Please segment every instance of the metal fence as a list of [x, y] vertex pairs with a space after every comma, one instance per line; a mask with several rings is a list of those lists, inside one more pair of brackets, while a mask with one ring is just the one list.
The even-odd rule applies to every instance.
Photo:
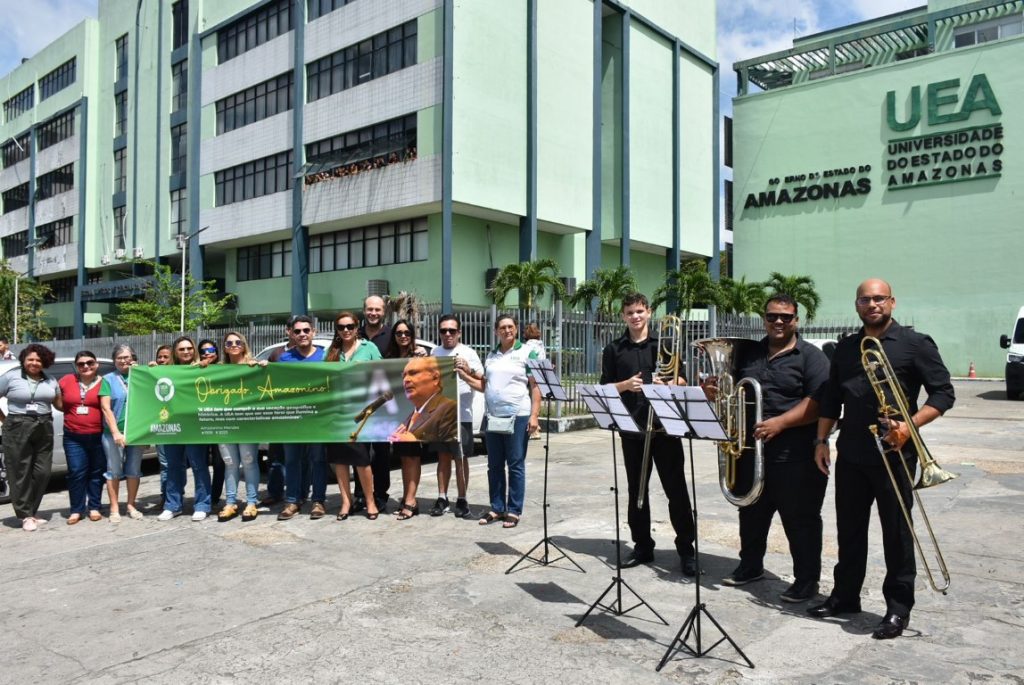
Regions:
[[[559, 301], [550, 309], [520, 310], [490, 308], [456, 310], [461, 323], [463, 343], [474, 348], [482, 358], [496, 345], [495, 326], [498, 315], [512, 314], [519, 320], [521, 332], [528, 322], [535, 322], [540, 327], [545, 348], [570, 398], [568, 402], [557, 402], [553, 412], [556, 417], [588, 413], [576, 392], [576, 385], [599, 382], [601, 352], [607, 344], [624, 333], [624, 324], [618, 315], [610, 317], [563, 309]], [[719, 316], [714, 323], [707, 321], [707, 311], [692, 312], [690, 320], [685, 323], [683, 373], [688, 379], [694, 366], [692, 342], [703, 338], [715, 336], [758, 339], [764, 336], [764, 322], [757, 316]], [[130, 344], [142, 362], [154, 359], [157, 347], [172, 342], [176, 334], [153, 334], [147, 335], [84, 338], [44, 342], [59, 356], [72, 356], [79, 350], [88, 349], [101, 358], [110, 356], [114, 345], [120, 343]], [[206, 338], [219, 342], [230, 330], [245, 334], [253, 353], [286, 340], [285, 329], [281, 324], [250, 324], [240, 327], [200, 328], [187, 333], [196, 341]], [[861, 323], [852, 321], [828, 321], [800, 326], [804, 338], [837, 340], [841, 335], [857, 330]], [[421, 308], [417, 334], [422, 339], [435, 340], [441, 311], [436, 305]], [[319, 320], [316, 327], [319, 337], [333, 338], [333, 320]], [[22, 345], [14, 347], [15, 354]]]

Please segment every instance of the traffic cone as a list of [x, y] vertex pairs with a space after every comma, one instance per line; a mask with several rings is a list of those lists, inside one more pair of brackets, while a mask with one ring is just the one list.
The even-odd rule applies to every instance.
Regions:
[[975, 365], [972, 359], [969, 366], [968, 377], [970, 379], [976, 379], [977, 377]]

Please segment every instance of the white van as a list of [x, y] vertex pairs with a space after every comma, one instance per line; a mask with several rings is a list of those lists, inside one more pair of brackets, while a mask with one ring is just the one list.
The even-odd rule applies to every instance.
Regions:
[[1022, 399], [1022, 392], [1024, 392], [1024, 307], [1020, 307], [1010, 336], [1003, 334], [1000, 339], [1001, 347], [1008, 350], [1005, 372], [1006, 389], [1008, 399]]

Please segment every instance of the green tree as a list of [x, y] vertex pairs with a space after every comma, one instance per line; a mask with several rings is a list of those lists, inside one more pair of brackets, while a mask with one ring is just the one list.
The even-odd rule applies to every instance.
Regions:
[[793, 298], [798, 304], [804, 308], [804, 320], [808, 323], [814, 320], [821, 301], [816, 291], [813, 278], [809, 276], [784, 275], [778, 272], [771, 272], [769, 279], [764, 284], [770, 294], [786, 294]]
[[[11, 268], [4, 258], [0, 263], [0, 318], [0, 335], [7, 337], [10, 342], [23, 342], [28, 339], [43, 340], [51, 339], [51, 331], [44, 319], [46, 314], [42, 307], [50, 290], [49, 286], [26, 277]], [[14, 341], [14, 309], [15, 281], [18, 285], [18, 332], [18, 340]]]
[[509, 264], [501, 268], [497, 274], [488, 294], [499, 307], [504, 306], [506, 298], [512, 290], [519, 290], [519, 306], [526, 309], [533, 309], [537, 301], [544, 296], [550, 287], [558, 298], [564, 296], [564, 286], [559, 278], [559, 265], [552, 259], [540, 259], [532, 261]]
[[723, 276], [719, 284], [720, 294], [718, 304], [722, 312], [728, 314], [741, 314], [760, 313], [766, 298], [764, 286], [761, 282], [746, 283], [745, 276], [738, 280]]
[[[141, 298], [119, 304], [114, 321], [117, 332], [127, 335], [135, 335], [153, 332], [179, 332], [181, 315], [181, 280], [172, 273], [170, 266], [147, 261], [139, 261], [153, 269], [153, 275], [146, 285]], [[185, 331], [215, 323], [230, 300], [231, 295], [218, 299], [214, 280], [198, 282], [188, 272], [185, 279], [186, 292], [185, 305]]]
[[719, 286], [712, 278], [704, 261], [699, 258], [684, 261], [678, 270], [667, 272], [665, 276], [665, 283], [654, 291], [651, 303], [653, 309], [671, 300], [676, 304], [673, 313], [679, 313], [684, 321], [688, 321], [692, 310], [698, 304], [717, 304], [720, 296]]
[[594, 299], [598, 299], [598, 311], [605, 314], [613, 314], [617, 311], [619, 302], [625, 295], [637, 291], [639, 287], [635, 276], [629, 266], [621, 265], [613, 269], [599, 268], [595, 270], [593, 278], [585, 281], [579, 285], [569, 302], [574, 307], [582, 305], [587, 307]]

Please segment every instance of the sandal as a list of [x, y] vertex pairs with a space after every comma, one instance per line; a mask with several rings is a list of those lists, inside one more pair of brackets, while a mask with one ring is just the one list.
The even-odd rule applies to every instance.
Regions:
[[479, 525], [488, 525], [495, 522], [499, 521], [504, 520], [505, 516], [502, 514], [498, 514], [492, 511], [490, 511], [484, 516], [479, 519], [478, 522]]
[[508, 514], [505, 519], [503, 523], [503, 528], [508, 529], [514, 528], [519, 524], [520, 518], [518, 515]]
[[142, 520], [145, 516], [138, 509], [133, 506], [128, 506], [127, 509], [129, 517], [134, 520]]
[[399, 510], [396, 515], [397, 520], [407, 520], [419, 514], [419, 510], [418, 505], [409, 505], [403, 503], [402, 507]]
[[377, 520], [380, 512], [376, 512], [370, 513], [368, 510], [365, 515], [368, 520]]
[[91, 510], [88, 515], [89, 521], [99, 521], [103, 518], [101, 514], [98, 510]]
[[120, 513], [115, 511], [110, 513], [108, 518], [111, 523], [120, 523], [122, 519]]
[[81, 513], [73, 513], [68, 517], [67, 522], [66, 520], [67, 525], [74, 525], [81, 521], [82, 517]]
[[348, 519], [350, 514], [349, 513], [342, 510], [337, 514], [336, 519], [338, 521], [344, 521]]

